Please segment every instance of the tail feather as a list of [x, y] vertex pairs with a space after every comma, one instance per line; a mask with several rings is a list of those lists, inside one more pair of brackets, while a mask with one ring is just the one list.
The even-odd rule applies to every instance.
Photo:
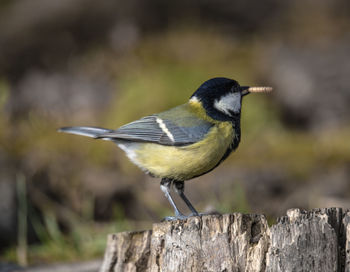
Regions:
[[100, 138], [99, 136], [102, 134], [109, 133], [113, 131], [113, 130], [95, 127], [64, 127], [57, 130], [60, 132], [68, 133], [72, 134], [90, 137], [93, 138]]

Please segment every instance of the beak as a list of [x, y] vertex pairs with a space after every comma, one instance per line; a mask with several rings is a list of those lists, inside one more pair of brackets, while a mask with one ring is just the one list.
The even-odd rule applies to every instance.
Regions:
[[271, 87], [253, 87], [245, 86], [241, 86], [241, 95], [244, 96], [249, 94], [250, 93], [268, 92], [270, 92], [274, 89]]

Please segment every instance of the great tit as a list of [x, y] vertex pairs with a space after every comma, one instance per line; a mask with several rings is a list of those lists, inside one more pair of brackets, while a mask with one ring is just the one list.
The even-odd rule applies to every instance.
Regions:
[[144, 117], [136, 121], [127, 124], [115, 130], [96, 127], [65, 127], [58, 130], [62, 132], [86, 136], [98, 139], [113, 141], [123, 150], [131, 161], [151, 176], [161, 178], [160, 186], [166, 197], [174, 209], [175, 217], [166, 217], [167, 220], [187, 218], [179, 210], [170, 194], [171, 188], [175, 190], [190, 209], [192, 215], [199, 215], [184, 193], [184, 181], [200, 176], [214, 169], [223, 161], [237, 148], [240, 142], [241, 134], [240, 122], [242, 98], [251, 92], [266, 92], [271, 91], [272, 87], [244, 87], [234, 80], [220, 77], [211, 79], [205, 82], [193, 93], [188, 102], [166, 111]]

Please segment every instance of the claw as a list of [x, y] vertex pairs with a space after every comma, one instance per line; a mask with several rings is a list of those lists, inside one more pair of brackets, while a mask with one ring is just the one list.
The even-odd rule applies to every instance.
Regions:
[[192, 215], [187, 216], [183, 215], [179, 215], [175, 216], [168, 216], [161, 220], [161, 222], [178, 220], [184, 220], [192, 216]]
[[179, 214], [175, 216], [168, 216], [161, 220], [161, 222], [168, 221], [180, 220], [184, 220], [190, 218], [190, 217], [199, 216], [203, 215], [204, 214], [200, 214], [196, 213], [198, 214], [191, 213], [191, 214], [187, 216], [182, 214]]

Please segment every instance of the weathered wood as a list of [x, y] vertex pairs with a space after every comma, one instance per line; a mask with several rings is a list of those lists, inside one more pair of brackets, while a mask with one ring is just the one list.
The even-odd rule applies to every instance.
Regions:
[[153, 228], [149, 271], [257, 271], [261, 271], [264, 267], [264, 260], [267, 247], [267, 222], [263, 216], [255, 215], [244, 215], [236, 213], [237, 214], [219, 216], [215, 215], [199, 217], [195, 217], [182, 221], [169, 222], [161, 224], [155, 224]]
[[148, 268], [148, 263], [150, 252], [150, 244], [152, 231], [148, 231], [138, 232], [124, 232], [116, 234], [112, 234], [108, 236], [107, 247], [105, 253], [104, 260], [102, 265], [100, 271], [146, 271]]
[[286, 216], [280, 218], [276, 224], [269, 228], [266, 219], [263, 215], [242, 214], [238, 213], [222, 215], [210, 215], [154, 224], [152, 231], [118, 233], [109, 236], [103, 264], [99, 272], [117, 271], [258, 271], [350, 271], [350, 212], [343, 213], [341, 208], [330, 208], [328, 209], [318, 209], [307, 212], [296, 209], [289, 210]]
[[343, 217], [343, 229], [342, 227], [343, 235], [342, 239], [343, 238], [341, 242], [343, 242], [342, 249], [343, 253], [345, 270], [343, 271], [350, 271], [350, 212], [346, 212]]
[[282, 217], [277, 224], [271, 227], [270, 232], [270, 244], [267, 256], [267, 271], [338, 271], [338, 246], [339, 228], [341, 221], [341, 217], [340, 210], [315, 210], [311, 212], [303, 212], [298, 209], [288, 210], [287, 216]]

